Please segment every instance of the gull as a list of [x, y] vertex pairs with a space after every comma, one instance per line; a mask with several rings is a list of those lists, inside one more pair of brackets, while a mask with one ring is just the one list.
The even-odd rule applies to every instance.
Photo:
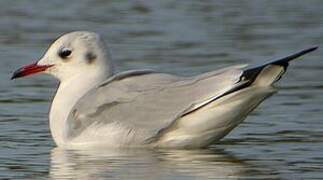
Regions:
[[114, 73], [113, 62], [101, 37], [96, 33], [84, 31], [77, 31], [64, 34], [55, 41], [40, 60], [32, 64], [24, 66], [13, 73], [12, 79], [39, 73], [47, 73], [57, 78], [60, 83], [50, 108], [49, 119], [50, 131], [57, 146], [68, 148], [105, 147], [139, 147], [162, 148], [204, 148], [220, 140], [245, 119], [249, 113], [253, 110], [263, 101], [278, 91], [273, 86], [284, 74], [291, 60], [317, 49], [317, 47], [309, 48], [288, 56], [256, 66], [237, 65], [189, 77], [179, 76], [145, 69], [127, 71], [119, 73]]

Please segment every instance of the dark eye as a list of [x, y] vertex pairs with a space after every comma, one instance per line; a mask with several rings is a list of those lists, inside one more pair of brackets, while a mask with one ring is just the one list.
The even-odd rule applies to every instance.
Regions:
[[58, 53], [59, 56], [64, 59], [71, 55], [72, 51], [70, 49], [66, 48], [62, 48]]

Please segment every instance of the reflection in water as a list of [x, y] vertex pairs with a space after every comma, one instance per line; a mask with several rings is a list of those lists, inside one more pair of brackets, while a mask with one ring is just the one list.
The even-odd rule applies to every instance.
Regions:
[[58, 148], [54, 148], [51, 153], [51, 158], [50, 177], [54, 179], [67, 178], [80, 179], [107, 178], [130, 179], [161, 179], [168, 177], [171, 179], [185, 179], [190, 178], [194, 179], [233, 178], [244, 177], [248, 164], [225, 152], [220, 150], [160, 150], [156, 151], [144, 149], [123, 149], [81, 150], [65, 150]]
[[[323, 125], [322, 121], [323, 107], [322, 79], [323, 75], [322, 47], [323, 41], [323, 18], [322, 1], [317, 0], [301, 1], [290, 0], [278, 1], [205, 1], [191, 0], [179, 1], [173, 0], [161, 1], [79, 0], [66, 5], [66, 0], [42, 1], [26, 0], [22, 1], [2, 0], [0, 4], [0, 63], [0, 179], [46, 179], [50, 170], [50, 177], [57, 178], [75, 177], [75, 179], [86, 179], [80, 177], [109, 177], [104, 179], [148, 179], [152, 176], [167, 179], [189, 179], [218, 178], [226, 176], [241, 177], [248, 179], [280, 178], [287, 179], [322, 179], [323, 153]], [[12, 71], [19, 66], [39, 57], [57, 36], [73, 30], [88, 30], [100, 33], [110, 46], [112, 55], [115, 60], [117, 71], [141, 68], [150, 68], [160, 71], [188, 75], [192, 75], [239, 63], [258, 64], [269, 58], [279, 57], [312, 45], [319, 45], [321, 49], [291, 64], [288, 72], [279, 85], [280, 92], [266, 101], [220, 143], [216, 148], [224, 148], [226, 152], [220, 150], [184, 151], [150, 151], [138, 150], [134, 152], [86, 152], [54, 150], [49, 154], [54, 145], [48, 129], [48, 108], [57, 83], [51, 78], [39, 76], [18, 81], [9, 81]]]

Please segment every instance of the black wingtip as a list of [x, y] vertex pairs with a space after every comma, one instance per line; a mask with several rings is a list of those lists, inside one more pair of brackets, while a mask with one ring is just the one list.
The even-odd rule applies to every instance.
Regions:
[[316, 46], [306, 49], [303, 50], [286, 57], [279, 59], [276, 60], [269, 63], [267, 64], [273, 64], [285, 66], [285, 65], [288, 66], [288, 62], [297, 58], [313, 51], [319, 48], [317, 47], [319, 46]]
[[300, 56], [304, 54], [306, 54], [313, 51], [317, 50], [319, 47], [320, 46], [315, 46], [304, 50], [300, 52]]
[[295, 59], [301, 56], [311, 52], [319, 48], [317, 47], [319, 46], [313, 46], [315, 47], [308, 48], [300, 51], [291, 55], [278, 59], [274, 60], [262, 65], [246, 69], [243, 73], [243, 77], [244, 77], [250, 80], [250, 82], [253, 82], [257, 76], [261, 71], [263, 68], [269, 65], [276, 65], [283, 66], [286, 71], [290, 61]]
[[318, 49], [319, 47], [320, 46], [315, 46], [308, 49], [309, 53], [310, 52]]

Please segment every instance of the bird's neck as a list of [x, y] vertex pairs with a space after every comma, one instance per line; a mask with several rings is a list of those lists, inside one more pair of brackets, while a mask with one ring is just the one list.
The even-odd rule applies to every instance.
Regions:
[[49, 118], [50, 122], [50, 127], [51, 133], [55, 142], [59, 146], [64, 146], [66, 143], [66, 121], [69, 114], [71, 110], [78, 100], [84, 95], [91, 89], [95, 86], [101, 82], [108, 76], [106, 73], [99, 74], [90, 76], [83, 77], [85, 76], [79, 77], [77, 76], [61, 82], [58, 88], [55, 96], [51, 106]]

